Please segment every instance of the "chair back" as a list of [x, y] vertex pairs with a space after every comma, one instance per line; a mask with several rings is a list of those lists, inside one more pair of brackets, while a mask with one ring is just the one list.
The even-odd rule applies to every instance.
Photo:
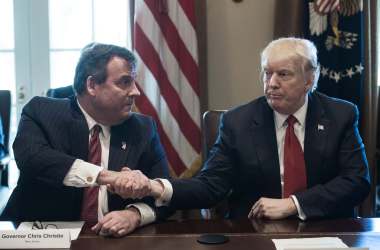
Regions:
[[[218, 132], [220, 121], [221, 115], [225, 113], [225, 110], [210, 110], [203, 113], [202, 128], [202, 158], [204, 163], [207, 160], [210, 150], [213, 146], [217, 138], [219, 131]], [[208, 209], [201, 209], [201, 214], [204, 219], [223, 219], [228, 210], [228, 205], [227, 198], [222, 201], [212, 208]]]
[[216, 140], [218, 135], [218, 131], [220, 120], [221, 115], [226, 111], [224, 110], [209, 110], [204, 113], [202, 123], [202, 157], [204, 162], [207, 158], [208, 158], [210, 149], [211, 149], [214, 144]]
[[11, 109], [11, 92], [8, 90], [0, 90], [0, 115], [2, 123], [3, 132], [4, 136], [4, 144], [5, 148], [9, 153], [9, 139], [10, 129]]
[[58, 98], [66, 98], [71, 96], [74, 95], [74, 90], [72, 86], [73, 85], [69, 85], [69, 86], [48, 89], [47, 93], [47, 97]]

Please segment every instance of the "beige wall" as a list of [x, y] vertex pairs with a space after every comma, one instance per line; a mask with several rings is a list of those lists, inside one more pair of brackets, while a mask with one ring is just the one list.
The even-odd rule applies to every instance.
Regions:
[[262, 95], [263, 89], [259, 81], [260, 64], [259, 59], [260, 52], [269, 41], [273, 39], [273, 25], [275, 4], [275, 0], [244, 0], [240, 3], [236, 3], [231, 0], [207, 0], [207, 29], [208, 91], [208, 109], [227, 109], [239, 104], [246, 102]]

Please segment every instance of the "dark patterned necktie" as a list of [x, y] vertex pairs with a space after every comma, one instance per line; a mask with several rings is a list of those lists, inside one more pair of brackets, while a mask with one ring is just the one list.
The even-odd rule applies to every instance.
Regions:
[[[84, 188], [81, 215], [81, 220], [88, 222], [98, 222], [98, 203], [99, 185], [94, 187], [88, 187]], [[100, 166], [101, 164], [101, 146], [99, 138], [99, 134], [102, 128], [98, 125], [95, 125], [91, 131], [91, 136], [89, 145], [89, 149], [88, 162]]]
[[284, 148], [284, 184], [283, 197], [286, 198], [295, 193], [299, 191], [305, 190], [307, 186], [306, 179], [306, 174], [304, 156], [300, 143], [294, 132], [294, 125], [298, 120], [291, 114], [287, 119], [287, 123], [288, 125], [286, 130]]

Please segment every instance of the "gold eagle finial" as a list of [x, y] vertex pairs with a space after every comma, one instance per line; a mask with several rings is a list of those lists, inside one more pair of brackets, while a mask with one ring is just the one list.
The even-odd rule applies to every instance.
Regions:
[[329, 16], [329, 24], [331, 25], [334, 35], [334, 39], [333, 43], [338, 46], [340, 38], [339, 25], [339, 15], [346, 16], [350, 16], [354, 15], [363, 10], [363, 0], [315, 0], [309, 4], [310, 18], [310, 28], [311, 34], [319, 35], [323, 33], [327, 28], [327, 21]]

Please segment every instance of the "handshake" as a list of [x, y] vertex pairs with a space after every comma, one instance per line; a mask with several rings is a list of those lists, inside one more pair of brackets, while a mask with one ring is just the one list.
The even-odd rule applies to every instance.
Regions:
[[160, 181], [152, 180], [147, 177], [139, 170], [132, 170], [126, 167], [125, 167], [119, 172], [108, 170], [102, 170], [99, 174], [97, 178], [97, 183], [100, 185], [107, 185], [108, 190], [119, 195], [124, 199], [129, 198], [136, 199], [140, 199], [147, 196], [151, 196], [155, 198], [159, 198], [163, 192], [164, 188]]

